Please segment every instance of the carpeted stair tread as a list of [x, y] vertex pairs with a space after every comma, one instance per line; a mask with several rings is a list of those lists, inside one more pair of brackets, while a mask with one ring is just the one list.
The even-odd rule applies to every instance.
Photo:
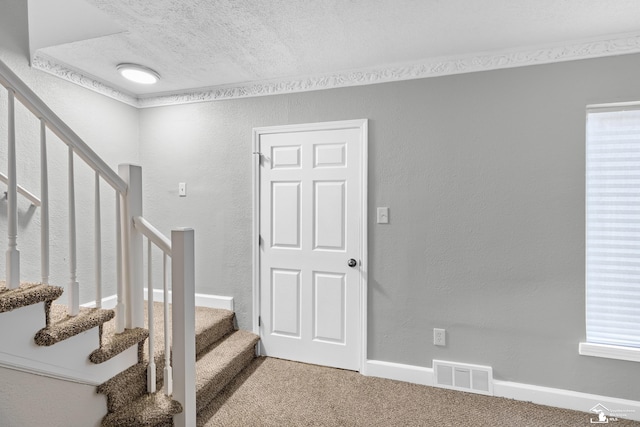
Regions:
[[[234, 330], [235, 313], [229, 310], [195, 306], [195, 313], [196, 354], [198, 354]], [[155, 356], [161, 355], [165, 352], [162, 343], [164, 332], [164, 324], [163, 307], [162, 303], [154, 302], [154, 318], [155, 344]], [[170, 304], [169, 309], [169, 329], [171, 329], [171, 319], [172, 313]], [[145, 303], [145, 320], [147, 317], [148, 307]], [[145, 345], [145, 355], [147, 352]]]
[[[107, 396], [108, 411], [112, 412], [134, 399], [146, 393], [146, 363], [140, 363], [131, 367], [107, 381], [98, 387], [98, 392]], [[213, 344], [234, 330], [234, 324], [235, 314], [229, 310], [195, 307], [196, 354], [208, 349]], [[156, 377], [158, 387], [162, 387], [164, 374], [163, 315], [162, 303], [154, 303], [155, 320], [154, 324]], [[114, 322], [105, 323], [103, 335], [107, 337], [113, 332]], [[148, 340], [144, 345], [144, 360], [148, 362], [147, 350]], [[147, 307], [145, 303], [145, 319], [147, 312]], [[207, 343], [206, 347], [203, 343]]]
[[27, 306], [42, 302], [53, 301], [62, 295], [63, 291], [62, 287], [53, 286], [40, 283], [22, 283], [17, 289], [10, 289], [6, 288], [6, 282], [0, 280], [0, 313], [11, 311], [18, 308]]
[[[103, 330], [102, 346], [98, 349], [94, 351], [89, 355], [89, 359], [92, 363], [99, 364], [104, 362], [110, 359], [126, 350], [130, 347], [142, 343], [149, 335], [148, 330], [141, 328], [135, 328], [131, 329], [126, 329], [121, 333], [111, 332], [107, 334], [105, 330]], [[106, 330], [106, 325], [115, 323], [111, 321], [105, 324], [105, 328]]]
[[[195, 309], [195, 328], [196, 356], [230, 333], [234, 331], [235, 313], [231, 311], [222, 309], [217, 309], [197, 306]], [[154, 303], [154, 338], [155, 346], [154, 353], [157, 365], [160, 370], [160, 361], [164, 359], [164, 321], [162, 313], [162, 303]], [[148, 340], [144, 345], [144, 355], [145, 361], [148, 361]], [[171, 306], [169, 306], [169, 328], [171, 331]], [[145, 304], [145, 317], [147, 312]], [[159, 375], [163, 375], [160, 371]]]
[[208, 308], [204, 307], [196, 307], [195, 314], [196, 353], [199, 354], [204, 350], [230, 333], [234, 331], [235, 327], [234, 325], [235, 313], [229, 310]]
[[110, 427], [125, 426], [129, 427], [144, 426], [169, 425], [175, 415], [183, 411], [180, 403], [166, 396], [161, 392], [151, 394], [146, 394], [130, 402], [115, 412], [110, 413], [105, 416], [101, 424], [104, 427]]
[[139, 363], [126, 369], [97, 387], [97, 393], [106, 395], [107, 399], [107, 408], [108, 412], [115, 412], [130, 402], [146, 393], [146, 364]]
[[113, 318], [116, 313], [112, 310], [94, 308], [81, 308], [77, 316], [69, 316], [67, 313], [67, 307], [63, 305], [53, 304], [51, 307], [51, 321], [49, 325], [37, 332], [34, 339], [37, 344], [43, 346], [49, 346], [69, 338], [83, 332], [99, 326]]
[[255, 346], [259, 339], [257, 335], [243, 330], [239, 330], [232, 333], [197, 356], [196, 367], [196, 408], [197, 412], [205, 408], [215, 396], [219, 392], [243, 369], [255, 358]]
[[[208, 348], [197, 357], [196, 368], [196, 389], [197, 399], [196, 406], [198, 411], [205, 407], [225, 385], [247, 365], [255, 358], [255, 345], [259, 339], [255, 334], [241, 330], [234, 332]], [[146, 394], [146, 364], [140, 363], [131, 367], [100, 385], [96, 391], [107, 396], [107, 407], [109, 412], [118, 412], [131, 401]], [[157, 386], [159, 390], [162, 386], [162, 360], [156, 357], [157, 371]]]

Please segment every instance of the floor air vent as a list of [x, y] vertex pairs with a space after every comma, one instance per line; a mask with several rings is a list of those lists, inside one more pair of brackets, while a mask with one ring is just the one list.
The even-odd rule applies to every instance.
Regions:
[[434, 360], [433, 367], [435, 378], [435, 386], [463, 391], [493, 396], [493, 386], [492, 367], [486, 366], [476, 365]]

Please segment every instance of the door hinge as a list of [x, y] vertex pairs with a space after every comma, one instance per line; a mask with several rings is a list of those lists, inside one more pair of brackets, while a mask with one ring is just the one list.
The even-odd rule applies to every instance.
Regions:
[[258, 325], [260, 328], [261, 324], [261, 318], [259, 315], [258, 320]]

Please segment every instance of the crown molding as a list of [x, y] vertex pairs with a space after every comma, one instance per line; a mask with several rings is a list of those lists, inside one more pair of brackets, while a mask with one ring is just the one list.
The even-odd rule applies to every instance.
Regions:
[[36, 69], [46, 72], [60, 78], [76, 84], [80, 86], [121, 102], [139, 108], [139, 102], [138, 98], [114, 88], [92, 76], [82, 72], [38, 51], [32, 59], [31, 66]]
[[138, 108], [143, 108], [283, 94], [348, 87], [459, 74], [594, 58], [627, 54], [640, 53], [640, 32], [565, 44], [550, 45], [520, 50], [506, 50], [467, 55], [435, 58], [413, 63], [348, 71], [295, 78], [281, 79], [184, 91], [176, 93], [137, 98], [119, 91], [78, 71], [57, 62], [53, 58], [37, 53], [33, 61], [34, 67], [94, 91]]

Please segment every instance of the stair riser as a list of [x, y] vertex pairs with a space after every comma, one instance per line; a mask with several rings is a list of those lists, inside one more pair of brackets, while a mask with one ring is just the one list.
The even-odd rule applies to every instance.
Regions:
[[223, 388], [241, 371], [247, 366], [249, 365], [256, 355], [255, 344], [245, 349], [242, 353], [238, 354], [230, 364], [203, 388], [198, 391], [196, 398], [196, 411], [199, 412], [208, 405]]
[[234, 331], [234, 323], [235, 315], [226, 319], [213, 327], [196, 335], [196, 355], [200, 355], [203, 351], [229, 334]]
[[[107, 394], [107, 400], [108, 412], [115, 412], [123, 406], [140, 397], [147, 393], [147, 375], [146, 364], [138, 364], [128, 370], [128, 373], [116, 382], [114, 382], [108, 391], [104, 391], [99, 388], [97, 392]], [[156, 358], [156, 388], [158, 391], [162, 390], [164, 374], [164, 360]]]

